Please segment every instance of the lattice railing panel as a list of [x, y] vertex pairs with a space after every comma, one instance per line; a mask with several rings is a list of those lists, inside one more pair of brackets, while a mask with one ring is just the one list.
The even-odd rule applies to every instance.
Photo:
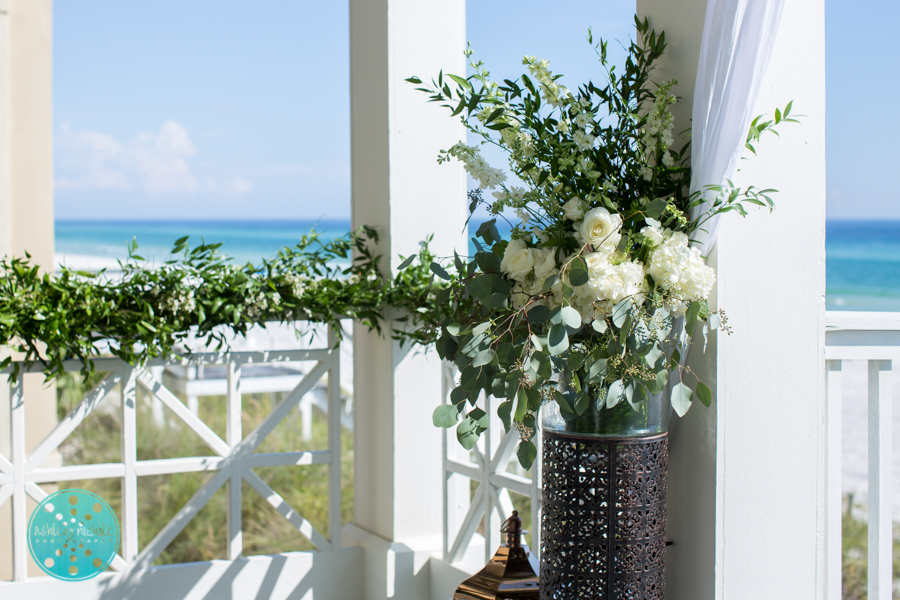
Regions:
[[[509, 517], [514, 508], [510, 491], [528, 497], [531, 502], [531, 550], [539, 558], [541, 507], [540, 471], [541, 458], [539, 454], [529, 475], [508, 471], [512, 461], [516, 461], [515, 452], [519, 437], [516, 429], [506, 432], [496, 413], [497, 399], [487, 395], [478, 402], [491, 417], [489, 429], [483, 433], [476, 447], [469, 453], [455, 440], [455, 430], [449, 429], [443, 432], [444, 473], [444, 560], [451, 563], [459, 561], [465, 555], [482, 521], [485, 546], [485, 561], [490, 559], [501, 542], [499, 530], [503, 521]], [[443, 394], [445, 402], [449, 402], [450, 393], [455, 386], [458, 373], [454, 365], [444, 362], [443, 377]], [[540, 431], [536, 431], [533, 440], [540, 453]], [[477, 485], [473, 495], [471, 481]]]
[[[240, 559], [243, 549], [241, 508], [244, 481], [320, 551], [340, 549], [341, 513], [341, 464], [340, 356], [333, 331], [329, 331], [328, 348], [318, 349], [262, 352], [196, 353], [166, 361], [155, 360], [143, 367], [133, 367], [118, 359], [102, 358], [95, 361], [96, 370], [108, 373], [30, 454], [26, 453], [25, 430], [27, 405], [21, 381], [10, 385], [11, 456], [0, 455], [0, 506], [11, 499], [13, 519], [13, 572], [15, 582], [27, 579], [27, 496], [40, 503], [47, 495], [38, 484], [102, 478], [122, 478], [122, 507], [121, 511], [122, 551], [110, 565], [115, 571], [133, 571], [148, 568], [221, 487], [227, 488], [227, 559]], [[86, 419], [114, 387], [121, 386], [121, 462], [45, 468], [40, 466]], [[223, 365], [227, 368], [226, 433], [224, 440], [150, 372], [153, 367], [174, 365], [193, 367], [204, 365]], [[137, 460], [137, 387], [168, 408], [192, 434], [197, 435], [215, 455], [149, 460]], [[215, 473], [139, 553], [138, 536], [138, 477], [188, 472]], [[297, 407], [301, 400], [326, 374], [328, 378], [328, 437], [327, 450], [271, 453], [254, 453], [267, 436]], [[255, 428], [245, 434], [242, 430], [241, 367], [248, 364], [316, 361], [314, 365], [285, 399], [275, 405]], [[257, 468], [329, 464], [328, 499], [328, 539], [253, 471]], [[80, 362], [66, 363], [66, 371], [79, 371]]]

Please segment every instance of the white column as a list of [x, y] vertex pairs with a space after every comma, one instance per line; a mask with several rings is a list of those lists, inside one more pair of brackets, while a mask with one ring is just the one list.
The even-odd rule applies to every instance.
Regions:
[[[52, 0], [0, 0], [0, 257], [11, 254], [21, 256], [28, 250], [34, 262], [46, 269], [52, 268], [54, 230], [53, 213], [52, 86]], [[24, 376], [24, 392], [28, 405], [26, 451], [30, 452], [56, 425], [56, 384], [44, 386], [42, 373]], [[0, 580], [9, 578], [8, 561], [11, 533], [9, 526], [10, 503], [0, 508]], [[0, 453], [8, 452], [10, 442], [9, 429], [9, 397], [5, 379], [0, 386]], [[61, 465], [61, 456], [55, 451], [41, 465], [47, 467]], [[34, 576], [42, 573], [29, 557], [29, 574]], [[55, 486], [41, 484], [45, 491], [53, 491]], [[7, 349], [1, 348], [0, 357], [6, 356]], [[29, 499], [27, 504], [29, 512], [33, 504]]]
[[[465, 137], [460, 123], [403, 80], [416, 74], [427, 81], [442, 69], [446, 73], [465, 74], [465, 0], [432, 1], [412, 0], [350, 0], [350, 9], [353, 226], [375, 225], [382, 239], [378, 247], [385, 269], [399, 264], [399, 256], [419, 252], [419, 242], [434, 232], [433, 252], [440, 256], [451, 255], [453, 247], [465, 248], [465, 175], [457, 164], [436, 164], [437, 153]], [[425, 551], [440, 554], [442, 528], [441, 435], [431, 424], [431, 412], [441, 401], [441, 365], [436, 353], [402, 348], [389, 337], [395, 323], [388, 320], [383, 338], [359, 325], [354, 326], [355, 418], [355, 527], [350, 528], [366, 545], [366, 598], [427, 598], [428, 578], [421, 570]]]
[[[795, 113], [805, 114], [802, 124], [781, 126], [781, 136], [756, 145], [760, 156], [741, 163], [735, 184], [778, 188], [776, 212], [755, 211], [745, 220], [728, 215], [711, 261], [718, 269], [717, 306], [725, 309], [735, 335], [713, 337], [705, 355], [693, 351], [690, 366], [711, 384], [715, 396], [712, 410], [698, 404], [671, 428], [668, 538], [675, 542], [668, 552], [667, 598], [697, 600], [716, 598], [814, 598], [822, 594], [824, 579], [824, 313], [825, 263], [824, 240], [825, 203], [824, 120], [824, 0], [798, 0], [787, 3], [756, 113], [769, 112], [793, 99]], [[685, 106], [676, 115], [676, 130], [687, 128], [706, 0], [638, 0], [638, 14], [649, 16], [652, 27], [664, 30], [670, 45], [658, 78], [678, 77]]]

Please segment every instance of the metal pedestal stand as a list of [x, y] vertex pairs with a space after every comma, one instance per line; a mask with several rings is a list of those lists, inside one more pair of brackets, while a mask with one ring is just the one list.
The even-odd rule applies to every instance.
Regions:
[[541, 570], [541, 600], [595, 599], [600, 600], [663, 600], [665, 595], [666, 509], [668, 447], [667, 434], [641, 438], [591, 438], [543, 430], [543, 504]]

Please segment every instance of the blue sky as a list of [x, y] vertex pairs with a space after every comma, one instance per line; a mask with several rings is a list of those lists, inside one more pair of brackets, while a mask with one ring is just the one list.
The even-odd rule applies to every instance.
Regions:
[[[57, 219], [235, 218], [284, 219], [344, 218], [349, 215], [349, 108], [347, 6], [343, 1], [314, 3], [291, 0], [264, 0], [252, 6], [233, 0], [54, 0], [54, 89]], [[828, 152], [828, 217], [900, 218], [898, 187], [888, 175], [893, 172], [893, 142], [900, 133], [900, 120], [885, 115], [900, 91], [900, 72], [892, 63], [900, 51], [900, 40], [891, 30], [900, 17], [900, 5], [879, 1], [853, 3], [827, 0]], [[573, 83], [599, 77], [596, 58], [584, 39], [588, 25], [601, 37], [626, 40], [635, 6], [631, 0], [558, 0], [552, 4], [536, 0], [469, 2], [467, 38], [495, 75], [519, 75], [524, 53], [550, 59], [552, 68]]]

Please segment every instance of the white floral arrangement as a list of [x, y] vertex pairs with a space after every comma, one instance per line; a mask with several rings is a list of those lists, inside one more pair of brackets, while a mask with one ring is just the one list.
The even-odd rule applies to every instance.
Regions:
[[[457, 364], [462, 375], [449, 403], [434, 412], [435, 426], [456, 426], [460, 443], [471, 448], [487, 426], [486, 413], [477, 405], [482, 391], [504, 400], [497, 409], [507, 428], [516, 427], [520, 433], [519, 460], [528, 467], [537, 452], [531, 440], [540, 408], [552, 402], [574, 432], [615, 433], [615, 427], [648, 414], [648, 404], [668, 387], [675, 411], [682, 416], [696, 397], [709, 406], [712, 392], [683, 363], [697, 331], [705, 339], [712, 328], [728, 329], [724, 313], [711, 310], [708, 301], [717, 277], [690, 237], [712, 217], [732, 210], [746, 216], [745, 203], [773, 208], [769, 190], [712, 185], [690, 194], [689, 141], [677, 149], [671, 106], [679, 101], [672, 92], [676, 80], [654, 83], [650, 73], [665, 47], [664, 34], [657, 35], [646, 22], [635, 19], [640, 41], [631, 43], [624, 69], [618, 71], [606, 61], [606, 42], [593, 43], [607, 80], [602, 87], [590, 82], [571, 92], [545, 61], [525, 56], [526, 75], [499, 83], [467, 52], [474, 74], [466, 78], [441, 73], [432, 85], [418, 88], [452, 110], [480, 142], [474, 145], [459, 143], [439, 155], [439, 162], [459, 160], [480, 188], [469, 193], [471, 214], [481, 205], [494, 217], [477, 228], [476, 255], [434, 262], [431, 271], [449, 283], [437, 299], [447, 310], [418, 318], [433, 323], [439, 354]], [[489, 165], [480, 151], [484, 144], [499, 147], [508, 157], [508, 173]], [[772, 121], [754, 120], [747, 143], [789, 116], [790, 105]], [[496, 219], [509, 220], [510, 240], [500, 235]], [[418, 77], [407, 80], [422, 86]]]

